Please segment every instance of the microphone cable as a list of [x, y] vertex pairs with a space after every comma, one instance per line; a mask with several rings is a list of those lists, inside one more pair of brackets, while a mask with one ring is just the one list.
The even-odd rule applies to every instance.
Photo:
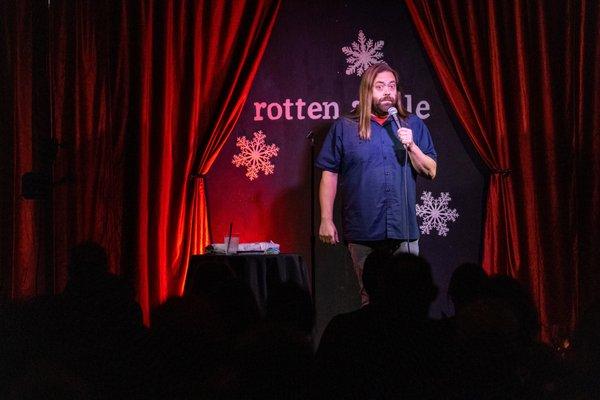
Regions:
[[[408, 151], [408, 146], [405, 146], [405, 156], [403, 169], [404, 181], [405, 208], [405, 227], [407, 246], [407, 250], [409, 254], [411, 253], [410, 246], [409, 218], [409, 214], [408, 189], [407, 181], [408, 159], [409, 158]], [[408, 128], [405, 123], [403, 119], [399, 121], [401, 121], [401, 126]]]
[[[408, 165], [408, 146], [404, 145], [405, 154], [404, 155], [404, 163], [403, 168], [404, 184], [405, 206], [405, 219], [404, 224], [406, 236], [407, 248], [409, 254], [410, 252], [410, 240], [409, 225], [408, 218], [409, 220], [408, 201], [407, 173]], [[407, 123], [403, 120], [400, 120], [397, 115], [398, 111], [395, 107], [391, 107], [387, 109], [389, 116], [391, 116], [399, 129], [404, 127], [405, 128], [409, 128]], [[400, 248], [402, 243], [400, 242]], [[396, 137], [396, 142], [398, 139]]]

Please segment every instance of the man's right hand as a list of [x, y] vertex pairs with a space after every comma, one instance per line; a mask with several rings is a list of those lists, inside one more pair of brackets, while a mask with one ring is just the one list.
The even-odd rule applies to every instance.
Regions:
[[322, 219], [319, 230], [319, 237], [322, 242], [330, 244], [335, 244], [339, 243], [339, 240], [337, 230], [332, 220], [328, 219]]

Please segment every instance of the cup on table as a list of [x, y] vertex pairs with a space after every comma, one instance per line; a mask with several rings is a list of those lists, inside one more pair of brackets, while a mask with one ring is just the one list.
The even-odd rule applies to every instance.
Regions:
[[224, 239], [224, 243], [226, 251], [226, 254], [235, 254], [238, 252], [239, 244], [239, 235], [233, 235], [232, 233], [231, 237], [229, 236], [225, 236]]

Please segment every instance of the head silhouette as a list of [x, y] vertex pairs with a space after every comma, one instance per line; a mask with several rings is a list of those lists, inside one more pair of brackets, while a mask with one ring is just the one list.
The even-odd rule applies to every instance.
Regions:
[[518, 280], [507, 275], [496, 275], [489, 278], [489, 283], [487, 286], [486, 295], [491, 298], [503, 301], [508, 308], [514, 313], [519, 323], [521, 337], [526, 341], [535, 340], [540, 330], [539, 318], [530, 293]]
[[402, 315], [414, 318], [427, 318], [429, 307], [437, 295], [438, 290], [433, 281], [430, 264], [424, 258], [407, 253], [400, 253], [392, 257], [386, 262], [383, 273], [383, 298], [386, 305]]
[[369, 304], [379, 305], [382, 301], [383, 291], [383, 273], [385, 265], [392, 256], [392, 251], [385, 247], [377, 248], [370, 253], [365, 260], [362, 274], [363, 286], [369, 297]]
[[452, 301], [457, 312], [465, 306], [480, 298], [483, 295], [488, 278], [484, 270], [479, 264], [471, 263], [464, 263], [459, 265], [453, 273], [448, 288], [448, 295]]
[[77, 245], [71, 250], [68, 268], [68, 277], [71, 282], [87, 282], [94, 281], [107, 275], [109, 271], [108, 264], [108, 257], [105, 249], [97, 243], [92, 241], [86, 241]]

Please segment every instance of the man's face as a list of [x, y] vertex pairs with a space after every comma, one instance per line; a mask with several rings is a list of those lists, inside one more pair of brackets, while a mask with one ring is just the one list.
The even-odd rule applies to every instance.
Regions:
[[372, 97], [373, 113], [380, 115], [385, 115], [390, 107], [395, 105], [397, 98], [397, 89], [395, 77], [393, 73], [389, 71], [385, 71], [376, 75], [373, 85], [372, 92]]

